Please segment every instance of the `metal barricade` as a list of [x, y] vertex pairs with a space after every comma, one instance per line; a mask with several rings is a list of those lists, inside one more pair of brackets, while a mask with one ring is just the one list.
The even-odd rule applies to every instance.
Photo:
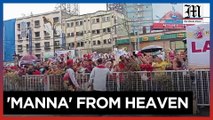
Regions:
[[[182, 70], [175, 71], [174, 69], [170, 71], [155, 71], [149, 72], [145, 71], [129, 72], [114, 72], [110, 74], [107, 78], [106, 87], [108, 91], [193, 91], [198, 105], [203, 106], [209, 106], [210, 98], [209, 86], [210, 80], [210, 70], [198, 70], [194, 71]], [[66, 91], [63, 84], [63, 75], [24, 75], [19, 79], [13, 80], [9, 76], [4, 76], [4, 91]], [[89, 91], [92, 89], [88, 88], [88, 83], [90, 75], [89, 73], [79, 73], [74, 76], [79, 84], [82, 91]]]
[[194, 84], [196, 85], [195, 88], [196, 95], [197, 99], [197, 102], [199, 106], [209, 106], [210, 104], [210, 71], [208, 70], [197, 70], [195, 71], [194, 72]]

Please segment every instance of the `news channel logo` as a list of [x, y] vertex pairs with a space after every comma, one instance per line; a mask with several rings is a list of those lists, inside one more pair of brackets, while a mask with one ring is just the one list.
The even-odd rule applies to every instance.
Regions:
[[187, 4], [183, 4], [183, 24], [199, 24], [203, 23], [203, 9], [204, 5], [202, 4], [195, 4], [185, 3]]

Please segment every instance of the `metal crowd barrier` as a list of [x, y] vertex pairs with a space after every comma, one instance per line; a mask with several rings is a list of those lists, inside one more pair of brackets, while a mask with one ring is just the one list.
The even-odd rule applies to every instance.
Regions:
[[[210, 70], [195, 70], [197, 71], [180, 70], [176, 71], [172, 70], [170, 71], [156, 71], [148, 72], [144, 71], [132, 72], [114, 72], [110, 74], [107, 78], [107, 83], [106, 85], [107, 91], [193, 91], [198, 105], [203, 106], [209, 106], [210, 98], [209, 88], [210, 76]], [[67, 91], [63, 84], [63, 75], [25, 75], [20, 78], [19, 82], [10, 82], [14, 81], [4, 76], [4, 91]], [[84, 91], [91, 91], [88, 87], [88, 83], [90, 74], [88, 73], [76, 74], [75, 76], [83, 92]]]

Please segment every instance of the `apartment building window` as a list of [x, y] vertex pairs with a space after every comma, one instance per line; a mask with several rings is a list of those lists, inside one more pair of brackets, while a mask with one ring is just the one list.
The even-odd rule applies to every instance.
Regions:
[[98, 40], [97, 43], [99, 46], [101, 43], [101, 41]]
[[95, 34], [95, 30], [92, 30], [92, 34]]
[[35, 43], [35, 48], [40, 48], [40, 43]]
[[28, 33], [26, 36], [27, 41], [29, 38]]
[[27, 22], [27, 27], [30, 28], [30, 22]]
[[81, 33], [80, 31], [80, 36], [83, 36], [84, 35], [84, 31], [82, 31]]
[[50, 47], [50, 42], [45, 42], [45, 47]]
[[45, 50], [51, 49], [50, 48], [50, 42], [46, 42], [44, 43], [45, 47], [44, 45]]
[[35, 22], [35, 28], [41, 27], [40, 26], [40, 22], [41, 21], [37, 20]]
[[41, 55], [40, 54], [36, 54], [36, 56], [39, 60], [41, 57]]
[[103, 40], [104, 44], [108, 43], [106, 41], [106, 39]]
[[96, 33], [99, 34], [100, 34], [100, 30], [96, 30]]
[[55, 23], [59, 22], [59, 17], [54, 17], [53, 20], [54, 24]]
[[22, 45], [18, 45], [18, 50], [22, 50]]
[[84, 42], [81, 42], [81, 47], [84, 47]]
[[77, 46], [78, 47], [80, 47], [80, 43], [78, 41]]
[[27, 45], [26, 43], [26, 49], [28, 52], [29, 47], [28, 43]]
[[81, 32], [76, 32], [76, 36], [83, 36], [83, 31]]
[[79, 22], [77, 20], [76, 25], [77, 26], [79, 26]]
[[44, 31], [44, 36], [49, 36], [50, 34], [46, 31]]
[[80, 21], [80, 25], [83, 25], [83, 21]]
[[100, 19], [98, 17], [96, 20], [96, 23], [99, 23], [100, 21]]
[[108, 44], [111, 44], [111, 39], [108, 39]]
[[102, 20], [103, 22], [107, 22], [110, 21], [110, 17], [103, 17]]
[[71, 44], [71, 47], [74, 47], [75, 45], [73, 41]]
[[71, 21], [70, 26], [73, 27], [74, 25], [73, 21], [72, 23]]
[[55, 41], [55, 46], [60, 46], [60, 42], [59, 41]]
[[71, 24], [69, 23], [67, 23], [67, 27], [71, 27]]
[[96, 45], [96, 41], [93, 41], [93, 45]]
[[79, 36], [79, 32], [76, 32], [76, 36]]
[[17, 30], [20, 31], [20, 24], [17, 24]]
[[104, 34], [106, 32], [106, 28], [104, 28], [103, 30]]
[[40, 32], [35, 32], [35, 37], [40, 37]]
[[111, 32], [111, 29], [109, 28], [107, 28], [107, 32]]
[[92, 19], [92, 24], [95, 24], [96, 22], [96, 20], [94, 19]]
[[18, 39], [18, 40], [22, 39], [20, 34], [17, 35]]
[[71, 33], [71, 37], [74, 37], [74, 33]]
[[71, 37], [71, 34], [69, 33], [67, 33], [67, 37]]

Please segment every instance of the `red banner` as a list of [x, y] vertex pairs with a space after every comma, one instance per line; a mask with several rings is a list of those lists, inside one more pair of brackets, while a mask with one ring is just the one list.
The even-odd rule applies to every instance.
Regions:
[[186, 26], [190, 26], [193, 24], [173, 24], [159, 23], [154, 23], [152, 26], [152, 30], [162, 30], [166, 29], [173, 30], [185, 30], [186, 28]]

